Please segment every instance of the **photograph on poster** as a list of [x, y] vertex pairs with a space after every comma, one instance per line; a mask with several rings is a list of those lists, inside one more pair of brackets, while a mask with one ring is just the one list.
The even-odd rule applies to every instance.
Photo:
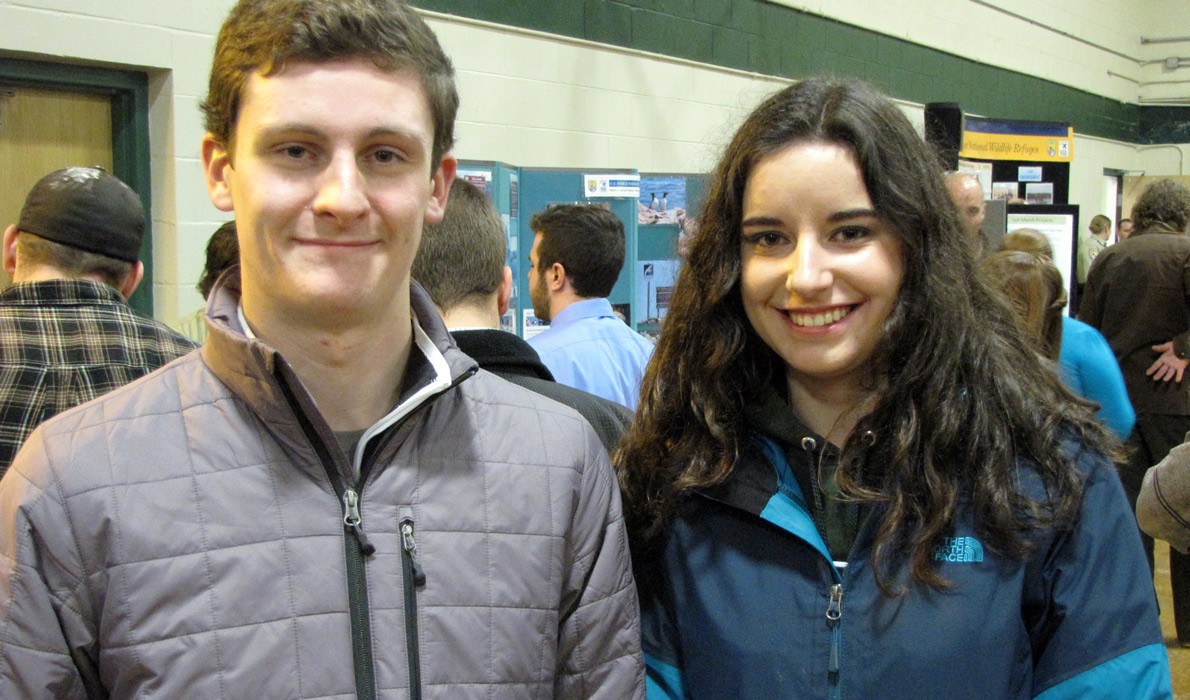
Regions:
[[681, 261], [672, 259], [638, 261], [635, 276], [635, 295], [634, 304], [635, 312], [634, 325], [642, 323], [653, 324], [659, 323], [666, 316], [671, 294], [676, 281]]
[[456, 173], [456, 177], [466, 181], [473, 185], [482, 191], [490, 198], [492, 195], [491, 187], [492, 175], [491, 171], [481, 170], [458, 169]]
[[686, 202], [686, 176], [642, 176], [640, 180], [640, 195], [638, 201], [638, 224], [644, 225], [661, 224], [677, 224], [681, 218], [685, 218]]
[[992, 199], [1012, 200], [1018, 198], [1019, 194], [1019, 184], [1016, 182], [994, 182], [992, 188]]
[[1053, 183], [1043, 183], [1026, 183], [1025, 188], [1025, 199], [1027, 204], [1053, 204], [1054, 200]]
[[549, 323], [541, 321], [537, 316], [532, 308], [522, 309], [522, 318], [523, 338], [527, 340], [544, 331], [549, 327]]

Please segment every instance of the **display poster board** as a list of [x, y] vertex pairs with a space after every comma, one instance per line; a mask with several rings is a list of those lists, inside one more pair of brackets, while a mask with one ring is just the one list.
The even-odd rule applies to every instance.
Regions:
[[1070, 162], [1073, 158], [1073, 129], [1068, 123], [999, 119], [987, 119], [967, 116], [964, 121], [962, 148], [959, 153], [959, 157], [986, 160], [1007, 160], [1037, 162]]
[[1007, 232], [1022, 228], [1036, 229], [1047, 237], [1053, 249], [1054, 255], [1054, 262], [1062, 274], [1070, 301], [1066, 311], [1076, 307], [1076, 278], [1074, 272], [1075, 254], [1079, 229], [1079, 207], [1072, 205], [1009, 205], [1007, 213]]

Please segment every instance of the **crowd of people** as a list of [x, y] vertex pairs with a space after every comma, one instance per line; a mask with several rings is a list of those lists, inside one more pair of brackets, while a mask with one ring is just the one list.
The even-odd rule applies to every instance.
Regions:
[[625, 262], [625, 232], [618, 218], [599, 205], [558, 205], [534, 214], [528, 279], [534, 313], [551, 328], [527, 341], [499, 328], [513, 292], [503, 221], [483, 191], [455, 176], [454, 125], [459, 102], [451, 63], [424, 20], [400, 0], [239, 0], [220, 29], [203, 114], [202, 164], [212, 205], [235, 217], [207, 245], [202, 347], [127, 306], [140, 277], [145, 217], [136, 193], [100, 168], [66, 168], [39, 181], [3, 241], [3, 263], [14, 282], [0, 302], [0, 698], [241, 697], [332, 698], [1172, 698], [1169, 664], [1159, 624], [1150, 534], [1169, 540], [1178, 640], [1190, 645], [1190, 383], [1182, 386], [1190, 343], [1190, 191], [1169, 180], [1148, 187], [1112, 245], [1110, 219], [1091, 221], [1094, 248], [1078, 255], [1079, 319], [1066, 316], [1067, 291], [1045, 234], [1012, 230], [993, 251], [978, 231], [985, 212], [975, 178], [945, 173], [898, 105], [864, 82], [811, 77], [768, 96], [738, 127], [713, 171], [656, 346], [615, 316], [608, 298]]

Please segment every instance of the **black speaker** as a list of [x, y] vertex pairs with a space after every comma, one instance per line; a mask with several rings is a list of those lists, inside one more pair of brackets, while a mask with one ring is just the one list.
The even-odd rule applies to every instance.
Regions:
[[958, 103], [948, 102], [937, 102], [925, 104], [924, 122], [926, 142], [935, 149], [947, 170], [956, 170], [958, 161], [958, 154], [962, 147], [964, 124], [964, 115]]

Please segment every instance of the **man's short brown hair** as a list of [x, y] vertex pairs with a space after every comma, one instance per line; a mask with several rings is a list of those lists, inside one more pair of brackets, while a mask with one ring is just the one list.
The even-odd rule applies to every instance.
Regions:
[[17, 257], [22, 266], [47, 266], [55, 268], [70, 278], [98, 277], [101, 281], [117, 290], [121, 290], [133, 267], [133, 263], [52, 241], [23, 230], [17, 238]]
[[448, 311], [473, 296], [487, 297], [498, 290], [503, 280], [507, 243], [503, 223], [497, 209], [482, 191], [464, 179], [454, 179], [443, 218], [439, 224], [425, 223], [421, 241], [410, 275], [419, 282], [440, 309]]
[[366, 58], [385, 71], [412, 68], [418, 74], [429, 104], [434, 130], [432, 166], [454, 145], [454, 123], [459, 101], [451, 62], [425, 21], [401, 0], [240, 0], [228, 15], [219, 34], [211, 71], [208, 95], [202, 106], [205, 128], [229, 152], [233, 151], [234, 131], [246, 83], [253, 72], [268, 76], [281, 72], [290, 61], [326, 62], [339, 59]]
[[539, 270], [547, 270], [556, 262], [561, 263], [576, 294], [584, 298], [602, 298], [610, 294], [623, 266], [625, 258], [625, 236], [623, 224], [608, 208], [598, 205], [575, 205], [554, 206], [538, 212], [531, 219], [531, 229], [542, 236], [537, 252]]

